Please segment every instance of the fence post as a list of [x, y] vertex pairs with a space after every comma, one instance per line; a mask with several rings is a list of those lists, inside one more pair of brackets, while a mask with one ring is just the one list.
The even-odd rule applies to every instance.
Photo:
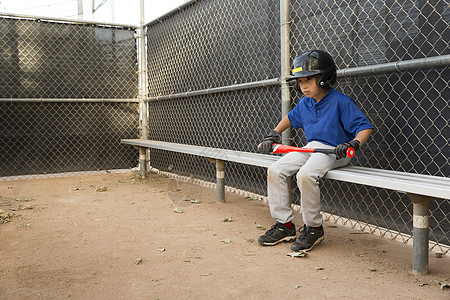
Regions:
[[[139, 40], [139, 53], [138, 57], [139, 73], [139, 85], [140, 101], [141, 135], [141, 139], [148, 139], [148, 95], [146, 55], [146, 39], [144, 27], [144, 0], [140, 0], [140, 17]], [[145, 177], [147, 172], [147, 149], [141, 146], [139, 152], [139, 161], [140, 171], [141, 177]]]
[[[281, 72], [280, 76], [281, 90], [281, 118], [287, 115], [290, 110], [290, 92], [289, 85], [286, 80], [290, 73], [290, 43], [289, 34], [290, 30], [289, 9], [289, 0], [280, 0], [280, 38], [281, 60]], [[291, 129], [289, 128], [282, 133], [282, 143], [289, 145], [291, 144]]]
[[[290, 92], [289, 85], [286, 80], [290, 74], [290, 41], [289, 37], [290, 31], [290, 23], [289, 4], [289, 0], [280, 0], [280, 48], [281, 68], [280, 72], [281, 102], [281, 116], [280, 120], [286, 116], [290, 110]], [[282, 144], [291, 145], [291, 128], [288, 128], [282, 132]], [[288, 190], [291, 191], [291, 180], [288, 180]], [[293, 194], [289, 192], [290, 202], [292, 204], [292, 198]]]

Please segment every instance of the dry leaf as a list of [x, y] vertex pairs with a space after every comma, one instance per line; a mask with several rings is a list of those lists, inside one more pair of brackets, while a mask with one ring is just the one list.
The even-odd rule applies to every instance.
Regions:
[[301, 252], [292, 252], [287, 254], [287, 256], [296, 257], [304, 257], [308, 255], [308, 253], [303, 251], [299, 251]]
[[96, 191], [99, 192], [103, 192], [107, 191], [107, 187], [105, 186], [101, 186], [97, 188]]

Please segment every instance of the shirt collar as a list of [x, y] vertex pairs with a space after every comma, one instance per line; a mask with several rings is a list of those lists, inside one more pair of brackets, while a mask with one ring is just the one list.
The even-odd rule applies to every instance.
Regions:
[[311, 104], [315, 106], [322, 105], [326, 102], [327, 102], [330, 97], [330, 95], [334, 93], [335, 91], [334, 87], [333, 89], [332, 87], [324, 96], [319, 102], [315, 102], [317, 101], [313, 98], [307, 98]]

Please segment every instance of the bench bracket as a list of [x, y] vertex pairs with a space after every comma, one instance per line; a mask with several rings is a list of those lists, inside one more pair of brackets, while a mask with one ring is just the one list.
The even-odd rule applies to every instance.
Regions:
[[408, 195], [413, 202], [413, 273], [415, 274], [424, 275], [428, 273], [429, 267], [429, 203], [435, 199], [432, 197], [424, 196], [416, 194], [408, 193]]
[[143, 147], [139, 147], [139, 160], [140, 174], [141, 178], [145, 178], [146, 177], [147, 169], [147, 148]]
[[209, 161], [216, 164], [216, 170], [217, 190], [217, 202], [221, 203], [225, 202], [225, 161], [217, 159], [208, 158]]

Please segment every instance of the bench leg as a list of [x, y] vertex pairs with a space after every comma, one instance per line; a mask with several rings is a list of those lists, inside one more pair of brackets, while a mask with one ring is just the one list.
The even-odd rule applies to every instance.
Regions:
[[145, 178], [146, 177], [147, 169], [147, 161], [146, 148], [144, 147], [139, 147], [139, 163], [141, 178]]
[[408, 194], [413, 202], [413, 273], [421, 275], [427, 274], [429, 269], [429, 202], [435, 199], [433, 198], [419, 195], [415, 194]]
[[221, 203], [225, 202], [225, 161], [221, 160], [216, 160], [216, 170], [217, 176], [216, 174], [217, 180], [217, 202]]

